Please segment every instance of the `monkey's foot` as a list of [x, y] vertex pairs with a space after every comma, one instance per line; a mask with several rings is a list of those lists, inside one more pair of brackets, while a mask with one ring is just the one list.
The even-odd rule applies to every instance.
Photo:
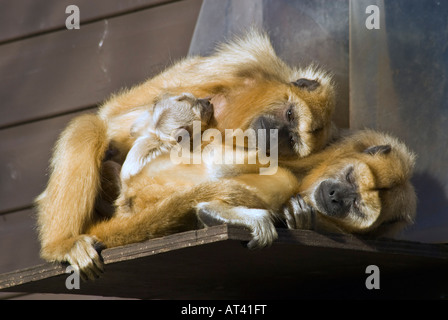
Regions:
[[307, 204], [301, 196], [298, 194], [295, 196], [291, 197], [289, 201], [285, 205], [283, 209], [283, 213], [285, 217], [287, 225], [289, 229], [307, 229], [311, 230], [314, 229], [315, 212], [313, 207]]
[[233, 207], [218, 201], [214, 201], [210, 202], [200, 203], [197, 206], [197, 214], [199, 219], [204, 225], [209, 226], [224, 224], [228, 224], [241, 226], [249, 228], [251, 231], [252, 237], [247, 246], [252, 249], [265, 247], [271, 245], [278, 235], [274, 225], [271, 220], [271, 215], [268, 210], [260, 209], [256, 209], [239, 206], [240, 207]]
[[84, 235], [80, 235], [75, 240], [72, 247], [69, 252], [64, 255], [64, 260], [71, 264], [85, 282], [87, 280], [92, 280], [99, 277], [104, 271], [103, 262], [100, 252], [105, 247], [94, 237]]

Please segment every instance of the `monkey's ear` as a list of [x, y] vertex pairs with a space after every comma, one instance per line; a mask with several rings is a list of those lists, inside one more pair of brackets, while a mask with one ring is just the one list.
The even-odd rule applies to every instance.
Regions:
[[298, 80], [291, 82], [293, 85], [302, 89], [306, 89], [309, 91], [313, 91], [319, 87], [320, 85], [320, 83], [319, 82], [315, 80], [311, 80], [303, 78], [298, 79]]
[[391, 149], [391, 145], [379, 145], [375, 146], [369, 147], [362, 152], [370, 155], [381, 154], [386, 154], [390, 153]]
[[208, 99], [213, 106], [213, 110], [215, 118], [217, 118], [222, 114], [224, 113], [225, 115], [225, 111], [227, 106], [227, 99], [225, 95], [223, 94], [217, 94]]

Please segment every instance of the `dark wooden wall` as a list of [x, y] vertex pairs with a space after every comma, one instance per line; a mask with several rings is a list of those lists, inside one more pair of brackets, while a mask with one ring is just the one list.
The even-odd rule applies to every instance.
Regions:
[[[32, 200], [44, 189], [47, 179], [47, 168], [52, 148], [59, 134], [72, 118], [85, 112], [95, 112], [98, 104], [120, 88], [132, 86], [161, 71], [173, 61], [180, 59], [187, 54], [202, 1], [197, 0], [170, 1], [166, 0], [39, 0], [1, 1], [0, 6], [0, 229], [0, 274], [39, 263], [39, 247], [35, 230], [35, 213]], [[73, 4], [79, 6], [81, 22], [79, 30], [66, 30], [65, 21], [69, 14], [65, 13], [66, 6]]]

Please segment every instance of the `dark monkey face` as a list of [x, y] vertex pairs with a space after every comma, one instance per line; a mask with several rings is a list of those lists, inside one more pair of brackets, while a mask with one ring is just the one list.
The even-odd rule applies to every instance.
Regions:
[[[386, 188], [381, 188], [378, 184], [377, 178], [372, 170], [372, 166], [363, 161], [362, 162], [360, 157], [357, 161], [353, 159], [339, 169], [333, 169], [333, 175], [321, 181], [314, 192], [314, 200], [319, 211], [329, 217], [340, 219], [361, 220], [366, 219], [367, 216], [378, 216], [380, 211], [375, 209], [381, 207], [378, 191]], [[375, 145], [364, 149], [360, 154], [364, 159], [375, 158], [381, 159], [381, 166], [384, 166], [387, 156], [391, 150], [391, 145]]]
[[[252, 121], [250, 127], [255, 130], [265, 130], [266, 134], [266, 151], [268, 152], [274, 147], [278, 148], [278, 153], [279, 157], [285, 159], [290, 158], [307, 156], [311, 153], [320, 149], [327, 143], [331, 134], [332, 95], [328, 91], [328, 84], [321, 85], [319, 81], [309, 79], [301, 78], [288, 84], [288, 89], [284, 95], [284, 100], [271, 103], [269, 110], [256, 117]], [[277, 138], [276, 145], [270, 145], [271, 137], [271, 130], [277, 130]]]
[[[297, 119], [294, 115], [295, 113], [294, 106], [292, 105], [287, 108], [280, 108], [279, 112], [260, 116], [253, 121], [252, 128], [257, 131], [260, 130], [265, 130], [266, 134], [266, 149], [268, 152], [273, 148], [278, 147], [278, 154], [282, 157], [292, 157], [297, 155], [297, 146], [300, 136], [296, 129], [298, 125], [297, 123]], [[277, 130], [277, 146], [270, 145], [271, 139], [271, 130]]]
[[359, 196], [358, 188], [353, 174], [354, 170], [353, 166], [349, 166], [341, 176], [336, 179], [328, 179], [321, 182], [315, 192], [315, 199], [319, 207], [321, 212], [329, 216], [337, 218], [344, 218], [352, 211], [358, 215], [362, 216], [362, 214], [358, 208], [357, 203]]
[[372, 131], [366, 130], [333, 145], [328, 153], [323, 152], [324, 156], [324, 161], [307, 176], [303, 180], [304, 195], [308, 198], [313, 207], [319, 211], [322, 218], [327, 219], [342, 229], [354, 233], [366, 233], [380, 235], [391, 235], [411, 223], [415, 215], [416, 199], [414, 190], [410, 183], [415, 157], [404, 144], [392, 137]]

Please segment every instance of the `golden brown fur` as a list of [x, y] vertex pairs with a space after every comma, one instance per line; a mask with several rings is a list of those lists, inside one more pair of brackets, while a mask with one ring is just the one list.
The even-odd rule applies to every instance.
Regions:
[[[179, 188], [174, 182], [152, 183], [151, 174], [147, 172], [136, 176], [129, 190], [123, 195], [118, 204], [120, 210], [133, 212], [132, 216], [121, 214], [109, 220], [94, 225], [86, 232], [99, 238], [108, 247], [126, 244], [196, 228], [203, 224], [210, 225], [225, 223], [240, 225], [250, 228], [254, 237], [248, 245], [252, 247], [269, 245], [276, 237], [274, 221], [286, 220], [289, 228], [315, 229], [319, 231], [364, 234], [372, 236], [389, 236], [395, 234], [414, 220], [416, 206], [416, 197], [410, 181], [414, 164], [414, 156], [403, 143], [388, 135], [368, 130], [353, 133], [320, 152], [302, 159], [284, 162], [275, 174], [262, 176], [255, 173], [248, 173], [233, 177], [223, 177], [217, 181], [205, 178], [201, 181], [190, 179], [197, 174], [198, 166], [185, 166], [180, 172], [191, 173], [191, 177], [185, 176], [185, 188]], [[347, 181], [346, 173], [350, 167], [350, 184], [354, 187], [358, 211], [355, 215], [352, 208], [342, 214], [330, 216], [315, 195], [320, 184], [326, 181]], [[305, 200], [298, 207], [295, 201], [297, 194]], [[164, 199], [159, 197], [167, 192], [172, 192], [172, 196]]]
[[[266, 123], [254, 117], [262, 115], [276, 120], [271, 124], [287, 126], [294, 140], [289, 147], [294, 151], [287, 156], [302, 157], [323, 148], [334, 131], [330, 120], [334, 105], [334, 86], [329, 75], [313, 67], [302, 69], [292, 69], [277, 57], [267, 37], [252, 30], [244, 37], [220, 46], [215, 54], [209, 57], [191, 57], [177, 63], [159, 75], [135, 87], [113, 96], [101, 106], [98, 114], [79, 117], [73, 120], [62, 134], [56, 145], [51, 164], [51, 173], [47, 188], [37, 199], [39, 236], [42, 245], [41, 256], [49, 261], [67, 261], [83, 269], [101, 268], [101, 262], [93, 247], [97, 238], [85, 235], [102, 217], [96, 214], [94, 208], [99, 193], [103, 160], [110, 160], [122, 164], [136, 138], [130, 134], [132, 125], [161, 94], [178, 95], [186, 91], [199, 98], [211, 98], [215, 111], [209, 125], [223, 131], [227, 129], [244, 129]], [[169, 174], [159, 181], [164, 184], [160, 189], [154, 185], [144, 194], [151, 198], [145, 207], [161, 202], [160, 207], [166, 202], [178, 203], [177, 195], [182, 195], [181, 187], [188, 185], [188, 181], [178, 182], [179, 171], [168, 170]], [[148, 187], [136, 184], [135, 190]], [[290, 108], [292, 119], [285, 116]], [[169, 162], [165, 161], [157, 164], [162, 167]]]

